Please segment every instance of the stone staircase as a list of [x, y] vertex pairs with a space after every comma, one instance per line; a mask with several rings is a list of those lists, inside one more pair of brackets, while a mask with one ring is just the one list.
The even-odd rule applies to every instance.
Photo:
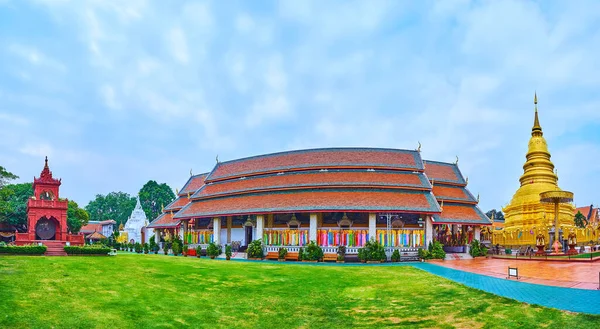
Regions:
[[63, 241], [39, 241], [42, 242], [47, 248], [47, 250], [44, 255], [47, 256], [67, 256], [66, 252], [64, 251], [64, 247], [66, 243]]

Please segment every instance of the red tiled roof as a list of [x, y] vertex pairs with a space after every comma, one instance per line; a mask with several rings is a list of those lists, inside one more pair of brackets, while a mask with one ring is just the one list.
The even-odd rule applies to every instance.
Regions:
[[462, 185], [465, 185], [465, 181], [456, 164], [447, 163], [431, 161], [425, 161], [425, 172], [427, 176], [430, 180], [434, 180], [434, 185], [438, 182], [443, 182]]
[[281, 192], [259, 193], [208, 199], [194, 201], [176, 214], [175, 218], [204, 217], [252, 214], [270, 212], [286, 212], [361, 211], [398, 211], [428, 213], [439, 213], [439, 207], [432, 194], [426, 191], [406, 191], [375, 189], [357, 189], [328, 189], [294, 190]]
[[275, 174], [260, 176], [250, 177], [246, 179], [235, 179], [218, 182], [206, 185], [195, 194], [192, 199], [231, 194], [247, 193], [253, 191], [261, 191], [277, 189], [286, 189], [316, 187], [345, 187], [349, 186], [360, 187], [370, 186], [371, 187], [397, 187], [423, 189], [429, 189], [429, 184], [423, 174], [410, 172], [374, 171], [359, 170], [347, 171], [335, 171], [331, 170], [326, 172], [312, 171], [307, 171], [287, 173], [281, 175]]
[[491, 225], [492, 223], [478, 207], [474, 205], [445, 204], [444, 204], [442, 212], [440, 215], [433, 215], [434, 223], [439, 224], [478, 224]]
[[198, 189], [202, 187], [206, 178], [208, 175], [208, 173], [202, 173], [204, 174], [200, 174], [192, 176], [188, 180], [184, 186], [179, 192], [179, 196], [182, 196], [187, 195], [188, 191], [191, 194], [195, 193]]
[[164, 212], [151, 223], [148, 226], [148, 228], [170, 228], [175, 227], [179, 225], [180, 220], [172, 218], [175, 216], [170, 212]]
[[422, 170], [422, 161], [418, 152], [414, 151], [393, 149], [359, 148], [330, 148], [328, 149], [318, 149], [291, 151], [257, 156], [219, 163], [207, 177], [206, 181], [214, 181], [229, 178], [264, 173], [291, 170], [298, 170], [316, 168], [389, 168], [409, 170]]
[[184, 206], [188, 204], [191, 201], [186, 197], [188, 196], [180, 196], [166, 207], [165, 206], [165, 211], [174, 210], [176, 211], [180, 209]]
[[81, 226], [80, 232], [86, 234], [92, 233], [94, 232], [101, 231], [102, 229], [102, 224], [98, 223], [88, 223], [88, 224], [82, 227]]
[[476, 201], [470, 193], [463, 187], [453, 186], [435, 185], [434, 183], [433, 190], [434, 195], [438, 201], [442, 200], [449, 201], [459, 201], [471, 203], [476, 203]]
[[86, 236], [86, 239], [97, 240], [106, 239], [106, 236], [105, 236], [97, 231], [94, 232]]

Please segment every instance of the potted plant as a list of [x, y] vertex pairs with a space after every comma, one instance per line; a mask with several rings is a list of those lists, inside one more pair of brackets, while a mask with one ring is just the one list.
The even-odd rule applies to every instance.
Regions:
[[345, 263], [346, 247], [346, 246], [341, 245], [338, 247], [337, 256], [337, 263]]
[[182, 246], [176, 239], [173, 243], [171, 248], [174, 256], [178, 256], [182, 251]]
[[263, 256], [264, 256], [262, 242], [260, 239], [251, 242], [247, 250], [247, 258], [253, 260], [262, 260]]
[[285, 261], [285, 259], [287, 255], [288, 251], [287, 248], [286, 248], [283, 247], [278, 250], [278, 261]]
[[134, 248], [136, 253], [141, 254], [143, 252], [143, 248], [141, 243], [135, 243], [135, 244]]
[[184, 245], [182, 249], [183, 255], [185, 257], [189, 256], [188, 255], [188, 245]]
[[358, 258], [361, 263], [366, 263], [365, 249], [363, 248], [359, 248], [358, 251]]
[[168, 255], [169, 251], [169, 250], [171, 246], [170, 242], [166, 241], [165, 241], [163, 245], [163, 249], [164, 255]]
[[153, 250], [154, 254], [158, 254], [158, 253], [160, 249], [159, 245], [158, 244], [154, 244], [153, 248], [152, 246], [152, 252]]
[[304, 248], [302, 247], [300, 247], [298, 253], [298, 261], [302, 261], [303, 259]]
[[230, 245], [226, 244], [225, 249], [226, 260], [230, 260], [232, 255], [232, 247]]
[[373, 239], [369, 240], [371, 241], [366, 242], [363, 248], [363, 256], [367, 263], [379, 263], [383, 262], [387, 260], [387, 256], [386, 256], [384, 247], [380, 243]]
[[[394, 262], [400, 262], [401, 258], [400, 254], [398, 249], [395, 249], [391, 256], [391, 261]], [[422, 250], [421, 248], [420, 250]]]
[[207, 250], [207, 257], [208, 255], [211, 259], [215, 259], [218, 256], [220, 255], [221, 251], [219, 246], [213, 242], [212, 242], [208, 245]]
[[148, 243], [144, 243], [143, 248], [144, 254], [148, 254], [149, 252], [149, 247]]
[[305, 247], [302, 259], [303, 262], [317, 262], [323, 258], [323, 251], [321, 247], [317, 245], [315, 241], [312, 241]]
[[201, 256], [202, 248], [199, 244], [196, 248], [196, 254], [197, 258], [200, 258]]

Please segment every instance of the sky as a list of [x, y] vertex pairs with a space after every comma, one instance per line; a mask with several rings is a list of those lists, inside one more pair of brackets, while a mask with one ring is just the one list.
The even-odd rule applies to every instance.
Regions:
[[377, 147], [415, 149], [420, 141], [423, 159], [452, 162], [458, 157], [462, 174], [469, 177], [469, 191], [479, 196], [482, 210], [505, 207], [518, 187], [533, 122], [533, 94], [537, 91], [540, 120], [563, 189], [574, 192], [576, 206], [600, 205], [600, 92], [600, 1], [465, 1], [276, 1], [0, 0], [0, 164], [21, 178], [15, 182], [29, 182], [40, 173], [46, 155], [55, 177], [62, 177], [61, 195], [85, 205], [97, 195], [119, 190], [135, 195], [149, 179], [180, 189], [190, 175], [213, 170], [217, 155], [220, 161], [287, 150], [322, 147]]

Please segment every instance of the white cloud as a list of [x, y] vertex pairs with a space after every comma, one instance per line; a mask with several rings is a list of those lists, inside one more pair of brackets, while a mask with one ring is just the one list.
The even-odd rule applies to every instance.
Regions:
[[66, 71], [65, 65], [54, 59], [50, 57], [34, 47], [20, 44], [11, 44], [8, 48], [9, 51], [25, 60], [30, 64], [35, 66], [48, 68], [58, 72], [63, 73]]
[[109, 109], [114, 110], [118, 110], [122, 109], [122, 105], [117, 101], [114, 88], [110, 85], [105, 85], [101, 87], [100, 92], [105, 104]]
[[184, 32], [180, 27], [175, 27], [168, 32], [166, 36], [168, 47], [174, 59], [178, 61], [183, 64], [187, 64], [189, 60], [188, 48], [187, 43], [186, 37]]
[[44, 143], [36, 143], [34, 144], [29, 144], [25, 145], [19, 149], [20, 152], [26, 155], [37, 157], [42, 157], [47, 156], [51, 157], [54, 153], [53, 154], [54, 149], [50, 144]]

